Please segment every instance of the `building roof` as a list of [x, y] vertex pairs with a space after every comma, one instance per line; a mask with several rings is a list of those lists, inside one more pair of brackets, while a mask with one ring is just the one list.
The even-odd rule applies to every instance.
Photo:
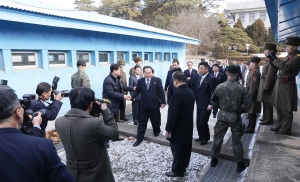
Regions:
[[300, 5], [300, 1], [284, 0], [265, 0], [265, 2], [270, 20], [272, 29], [274, 34], [274, 38], [279, 42], [284, 41], [287, 37], [292, 36], [300, 36], [300, 20], [299, 22], [300, 13], [299, 9]]
[[250, 1], [233, 2], [228, 2], [227, 5], [227, 10], [231, 12], [235, 12], [248, 11], [253, 9], [254, 10], [266, 10], [266, 8], [265, 4], [263, 0], [248, 0]]
[[[195, 44], [200, 44], [199, 40], [175, 33], [161, 29], [149, 26], [141, 23], [108, 16], [97, 14], [99, 13], [81, 11], [57, 6], [33, 0], [0, 0], [0, 12], [6, 13], [6, 16], [0, 16], [0, 20], [17, 21], [26, 23], [41, 24], [41, 25], [56, 26], [68, 28], [79, 28], [79, 25], [75, 26], [76, 25], [71, 26], [68, 24], [57, 24], [52, 22], [47, 24], [47, 22], [39, 21], [38, 20], [34, 21], [32, 19], [30, 21], [28, 18], [20, 19], [11, 16], [12, 12], [4, 11], [3, 8], [9, 8], [9, 9], [25, 11], [32, 13], [36, 13], [46, 15], [53, 16], [61, 18], [66, 18], [70, 20], [77, 20], [81, 21], [94, 23], [94, 27], [87, 27], [85, 23], [84, 28], [80, 28], [81, 29], [96, 31], [104, 32], [105, 29], [101, 29], [99, 25], [106, 25], [117, 26], [126, 29], [136, 30], [143, 33], [138, 34], [134, 33], [128, 33], [128, 31], [123, 31], [120, 29], [117, 31], [109, 33], [125, 34], [133, 36], [137, 36], [149, 38], [154, 38], [173, 41], [180, 42]], [[153, 33], [157, 35], [158, 34], [164, 36], [153, 36]], [[95, 23], [98, 24], [98, 30], [95, 26]]]

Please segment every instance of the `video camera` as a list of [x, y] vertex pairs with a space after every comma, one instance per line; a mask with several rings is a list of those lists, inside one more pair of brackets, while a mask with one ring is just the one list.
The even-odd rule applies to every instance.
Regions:
[[69, 90], [65, 90], [59, 91], [56, 90], [57, 88], [58, 83], [60, 79], [58, 76], [55, 76], [53, 79], [52, 84], [52, 88], [51, 99], [49, 100], [54, 101], [54, 99], [53, 92], [55, 95], [59, 94], [59, 92], [61, 93], [62, 97], [69, 97]]
[[7, 80], [3, 80], [1, 79], [0, 85], [4, 85], [7, 86], [8, 81]]
[[[95, 117], [99, 117], [100, 115], [101, 112], [102, 114], [101, 104], [106, 103], [108, 104], [108, 108], [112, 107], [111, 106], [111, 101], [108, 99], [95, 99], [93, 103], [93, 105], [92, 109], [90, 113], [91, 116]], [[97, 100], [100, 104], [99, 106], [96, 102]]]
[[[35, 94], [26, 94], [22, 96], [22, 99], [19, 99], [20, 104], [23, 108], [24, 109], [23, 122], [21, 126], [20, 125], [20, 129], [22, 132], [26, 132], [31, 129], [33, 125], [32, 122], [33, 118], [38, 115], [38, 112], [41, 112], [42, 117], [46, 113], [45, 109], [42, 109], [36, 112], [34, 112], [28, 108], [31, 106], [31, 100], [35, 100], [37, 99], [37, 95]], [[29, 116], [33, 117], [31, 118], [31, 120]]]

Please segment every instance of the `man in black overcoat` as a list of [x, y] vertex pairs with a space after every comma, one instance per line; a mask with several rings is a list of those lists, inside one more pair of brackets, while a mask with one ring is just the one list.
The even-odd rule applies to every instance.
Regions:
[[182, 72], [176, 72], [173, 76], [173, 83], [176, 88], [176, 90], [172, 97], [169, 105], [168, 114], [167, 124], [165, 129], [166, 133], [165, 135], [170, 142], [173, 158], [172, 171], [164, 174], [170, 177], [183, 176], [189, 164], [191, 153], [192, 146], [193, 124], [193, 115], [195, 99], [192, 89], [189, 89], [186, 83], [186, 75]]

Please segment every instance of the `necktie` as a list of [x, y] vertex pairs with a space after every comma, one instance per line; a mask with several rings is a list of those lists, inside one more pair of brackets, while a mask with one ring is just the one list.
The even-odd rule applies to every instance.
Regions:
[[200, 87], [204, 79], [204, 77], [202, 75], [199, 86]]
[[148, 91], [149, 87], [150, 82], [149, 81], [151, 80], [147, 79], [147, 81], [146, 86]]
[[214, 76], [216, 79], [217, 75], [216, 72]]
[[191, 75], [192, 69], [191, 71], [190, 69], [190, 77]]

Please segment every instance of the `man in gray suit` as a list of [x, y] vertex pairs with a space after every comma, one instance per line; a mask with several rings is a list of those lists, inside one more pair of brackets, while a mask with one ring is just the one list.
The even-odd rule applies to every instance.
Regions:
[[[58, 118], [55, 123], [55, 126], [62, 141], [66, 154], [67, 159], [66, 164], [68, 171], [76, 178], [78, 182], [97, 182], [100, 180], [104, 182], [115, 182], [105, 142], [107, 140], [118, 138], [118, 127], [114, 118], [114, 114], [108, 109], [106, 103], [102, 103], [101, 106], [99, 102], [94, 102], [95, 98], [95, 94], [93, 90], [85, 87], [78, 87], [71, 90], [69, 96], [71, 108], [65, 115]], [[101, 107], [103, 120], [89, 115], [95, 103], [96, 107]]]
[[244, 85], [245, 83], [245, 76], [247, 71], [247, 67], [244, 63], [243, 65], [243, 60], [238, 60], [238, 64], [239, 64], [242, 76], [241, 81], [242, 83], [240, 84]]
[[[134, 100], [133, 98], [132, 105], [132, 112], [134, 125], [138, 125], [139, 120], [139, 116], [140, 104], [141, 94], [139, 94]], [[142, 70], [140, 66], [136, 65], [135, 67], [134, 65], [134, 72], [135, 74], [129, 78], [129, 86], [134, 87], [138, 86], [137, 85], [138, 80], [141, 78], [143, 78], [143, 76], [141, 76], [141, 72]], [[131, 96], [133, 93], [134, 92], [130, 92]]]

